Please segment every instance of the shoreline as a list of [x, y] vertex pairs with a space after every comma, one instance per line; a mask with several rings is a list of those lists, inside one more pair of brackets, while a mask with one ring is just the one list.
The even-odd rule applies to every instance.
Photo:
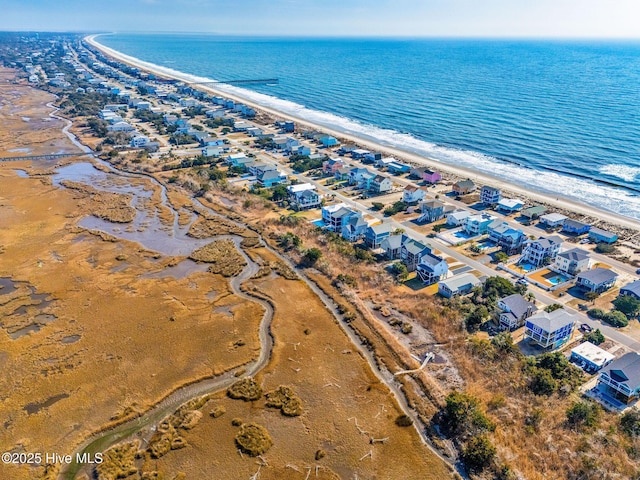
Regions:
[[[540, 204], [556, 210], [573, 213], [573, 219], [577, 216], [588, 217], [594, 222], [606, 227], [615, 226], [640, 232], [640, 221], [626, 216], [590, 205], [559, 195], [555, 196], [547, 193], [528, 190], [526, 187], [484, 174], [469, 168], [447, 164], [418, 154], [395, 147], [383, 145], [377, 142], [339, 131], [260, 104], [235, 94], [206, 85], [199, 85], [198, 89], [244, 103], [258, 111], [279, 119], [292, 120], [300, 125], [329, 134], [337, 138], [384, 154], [412, 164], [435, 169], [456, 179], [470, 178], [479, 185], [489, 185], [499, 188], [509, 195], [525, 199], [534, 204]], [[189, 75], [182, 72], [170, 74], [140, 59], [136, 59], [101, 44], [95, 39], [99, 34], [84, 36], [84, 40], [104, 54], [124, 63], [154, 74], [161, 77], [190, 83]]]

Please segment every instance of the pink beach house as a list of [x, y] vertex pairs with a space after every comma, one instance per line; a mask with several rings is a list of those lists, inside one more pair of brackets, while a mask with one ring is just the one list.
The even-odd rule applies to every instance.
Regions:
[[435, 184], [439, 182], [442, 178], [440, 174], [437, 172], [428, 169], [424, 171], [423, 176], [423, 180], [427, 183], [431, 184]]

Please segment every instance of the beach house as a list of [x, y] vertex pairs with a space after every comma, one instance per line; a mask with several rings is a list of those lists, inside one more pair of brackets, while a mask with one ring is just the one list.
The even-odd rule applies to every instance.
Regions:
[[562, 228], [562, 232], [575, 235], [580, 235], [588, 233], [591, 227], [590, 225], [573, 219], [567, 218], [564, 222]]
[[438, 282], [438, 293], [445, 298], [450, 298], [454, 296], [461, 295], [468, 293], [475, 287], [480, 285], [481, 281], [475, 275], [468, 273], [462, 273]]
[[134, 148], [143, 148], [147, 146], [150, 142], [150, 141], [149, 137], [144, 135], [139, 134], [133, 136], [130, 141], [130, 146]]
[[238, 153], [234, 153], [227, 156], [225, 160], [228, 165], [232, 167], [240, 168], [247, 171], [250, 166], [254, 162], [253, 158], [247, 157], [246, 153], [240, 152]]
[[390, 178], [385, 176], [379, 175], [375, 175], [371, 180], [369, 184], [367, 189], [371, 192], [375, 194], [381, 194], [386, 193], [392, 190], [393, 184]]
[[356, 212], [350, 208], [344, 203], [340, 203], [338, 204], [330, 205], [322, 207], [322, 219], [326, 228], [334, 232], [342, 232], [342, 228], [347, 218]]
[[612, 288], [615, 284], [618, 274], [609, 269], [599, 267], [579, 273], [576, 278], [576, 286], [585, 291], [598, 293], [602, 293]]
[[472, 236], [476, 236], [486, 234], [489, 226], [492, 222], [496, 220], [496, 217], [488, 214], [479, 214], [468, 216], [464, 221], [463, 228], [468, 235]]
[[287, 182], [287, 177], [286, 173], [276, 169], [259, 169], [256, 175], [256, 179], [259, 185], [263, 187], [268, 188]]
[[548, 229], [555, 229], [563, 226], [564, 223], [567, 218], [566, 216], [558, 213], [549, 213], [551, 214], [542, 215], [539, 220], [539, 223]]
[[445, 209], [446, 219], [446, 224], [449, 226], [459, 226], [463, 225], [466, 220], [472, 214], [468, 211], [463, 209], [458, 209], [447, 213]]
[[368, 226], [366, 229], [364, 235], [364, 241], [367, 247], [373, 250], [379, 249], [383, 240], [391, 235], [392, 229], [391, 225], [387, 223], [381, 223], [376, 225]]
[[530, 221], [538, 218], [542, 215], [547, 211], [546, 207], [542, 206], [533, 206], [528, 208], [527, 208], [522, 211], [522, 216], [526, 218]]
[[422, 179], [428, 184], [437, 184], [440, 180], [441, 182], [442, 178], [441, 174], [435, 171], [428, 169], [426, 169], [422, 175]]
[[504, 213], [509, 214], [519, 211], [523, 208], [524, 205], [522, 201], [515, 199], [505, 199], [500, 200], [497, 204], [497, 210]]
[[489, 224], [487, 231], [489, 235], [489, 239], [502, 249], [507, 255], [512, 255], [521, 251], [527, 239], [527, 237], [522, 230], [513, 228], [506, 222], [501, 220], [500, 220], [496, 220]]
[[480, 200], [483, 204], [488, 205], [494, 205], [498, 203], [501, 199], [501, 190], [497, 188], [489, 186], [482, 186], [480, 193]]
[[132, 132], [136, 129], [135, 128], [127, 122], [121, 121], [108, 126], [107, 125], [107, 130], [111, 132]]
[[349, 175], [349, 185], [357, 185], [361, 183], [363, 176], [372, 174], [368, 169], [361, 167], [355, 167], [350, 170]]
[[553, 262], [558, 254], [563, 241], [559, 236], [552, 236], [550, 237], [542, 237], [536, 240], [531, 240], [527, 241], [524, 247], [519, 263], [529, 263], [535, 266], [539, 266], [543, 264], [549, 264]]
[[570, 313], [563, 308], [550, 312], [542, 311], [531, 316], [526, 320], [524, 336], [533, 343], [544, 349], [555, 350], [570, 340], [572, 334], [577, 320], [577, 315]]
[[602, 243], [611, 244], [615, 243], [618, 239], [618, 235], [616, 233], [601, 229], [596, 227], [592, 227], [589, 231], [589, 236], [588, 234], [589, 239], [596, 243]]
[[506, 330], [510, 331], [523, 326], [526, 319], [538, 311], [535, 303], [527, 301], [521, 294], [513, 294], [499, 300], [497, 306], [500, 311], [499, 316], [499, 326], [501, 330]]
[[588, 341], [586, 341], [571, 350], [570, 361], [575, 363], [588, 373], [592, 374], [600, 370], [614, 360], [615, 356], [612, 354]]
[[559, 253], [556, 257], [555, 262], [552, 269], [559, 272], [574, 276], [581, 272], [588, 270], [590, 265], [590, 257], [589, 252], [578, 248], [573, 248], [573, 249]]
[[445, 214], [444, 211], [445, 206], [443, 202], [436, 200], [428, 200], [430, 201], [425, 201], [420, 204], [420, 208], [421, 216], [416, 220], [420, 223], [431, 223], [439, 220], [443, 218]]
[[337, 170], [344, 167], [345, 165], [344, 161], [338, 158], [330, 158], [322, 162], [322, 168], [324, 175], [334, 175]]
[[320, 142], [324, 147], [331, 147], [335, 146], [339, 144], [339, 142], [335, 137], [329, 136], [325, 136], [321, 137]]
[[366, 229], [368, 228], [368, 224], [360, 212], [354, 212], [354, 214], [348, 217], [345, 222], [343, 219], [342, 231], [341, 232], [343, 238], [351, 242], [355, 242], [359, 240], [364, 237]]
[[423, 180], [423, 176], [424, 172], [428, 170], [426, 167], [414, 167], [410, 170], [409, 177], [410, 178], [416, 180]]
[[202, 148], [201, 149], [201, 155], [205, 156], [206, 157], [217, 157], [221, 156], [224, 152], [224, 149], [220, 147], [214, 146], [207, 146]]
[[384, 252], [385, 257], [390, 260], [401, 258], [402, 247], [403, 243], [404, 237], [403, 235], [390, 235], [381, 242], [380, 247]]
[[309, 183], [305, 183], [301, 184], [291, 185], [286, 188], [289, 194], [289, 201], [292, 207], [297, 210], [304, 210], [318, 207], [321, 203], [320, 197], [316, 190], [315, 186]]
[[472, 180], [468, 179], [466, 180], [462, 180], [454, 183], [452, 190], [454, 194], [458, 196], [467, 194], [473, 192], [476, 188], [475, 184]]
[[426, 285], [431, 285], [447, 277], [448, 269], [448, 264], [445, 259], [431, 252], [427, 253], [428, 254], [423, 255], [416, 269], [419, 277]]
[[409, 237], [404, 236], [401, 251], [401, 257], [404, 264], [410, 272], [415, 270], [423, 257], [431, 253], [431, 248], [427, 245]]
[[417, 186], [411, 185], [407, 185], [403, 191], [403, 195], [402, 200], [407, 203], [411, 204], [416, 203], [424, 199], [425, 195], [425, 191]]
[[618, 407], [624, 407], [640, 397], [640, 354], [636, 352], [629, 352], [612, 362], [601, 370], [599, 376], [597, 384], [598, 393], [606, 401]]
[[636, 280], [627, 284], [620, 289], [619, 296], [632, 296], [639, 300], [640, 300], [640, 280]]
[[410, 172], [411, 166], [397, 161], [392, 161], [388, 163], [387, 162], [386, 166], [389, 172], [395, 175], [399, 175]]
[[370, 153], [368, 150], [356, 148], [351, 151], [352, 158], [357, 159], [363, 159], [366, 155]]

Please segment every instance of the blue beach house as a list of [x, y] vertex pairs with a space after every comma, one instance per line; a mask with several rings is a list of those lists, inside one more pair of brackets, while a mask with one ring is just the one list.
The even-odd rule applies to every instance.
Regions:
[[568, 233], [576, 235], [580, 235], [588, 233], [591, 227], [590, 225], [576, 220], [570, 219], [566, 219], [563, 224], [562, 231]]
[[611, 244], [615, 243], [618, 239], [617, 234], [599, 228], [593, 227], [589, 231], [589, 239], [596, 243], [604, 243]]
[[330, 136], [323, 136], [320, 140], [321, 144], [326, 147], [330, 147], [335, 146], [339, 144], [338, 140], [334, 137]]
[[570, 340], [576, 321], [576, 315], [570, 313], [563, 308], [550, 312], [542, 311], [526, 319], [524, 335], [528, 340], [544, 349], [555, 350]]

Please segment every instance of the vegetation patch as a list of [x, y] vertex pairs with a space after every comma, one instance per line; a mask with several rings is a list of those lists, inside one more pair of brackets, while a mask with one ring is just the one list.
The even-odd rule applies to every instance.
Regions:
[[220, 274], [226, 277], [231, 277], [239, 274], [246, 264], [245, 260], [240, 254], [231, 240], [219, 240], [208, 244], [192, 252], [190, 258], [196, 261], [210, 263], [209, 271], [213, 273]]
[[233, 399], [240, 399], [246, 401], [254, 401], [260, 399], [263, 393], [262, 389], [252, 377], [245, 377], [232, 385], [228, 388], [227, 393], [228, 396]]
[[98, 480], [114, 480], [127, 477], [135, 474], [139, 471], [134, 464], [139, 445], [138, 441], [132, 442], [110, 448], [104, 454], [102, 463], [96, 466], [96, 472]]
[[221, 405], [217, 405], [210, 411], [209, 415], [214, 418], [218, 418], [225, 414], [226, 413], [226, 409], [225, 407]]
[[266, 394], [266, 406], [268, 407], [280, 409], [282, 414], [286, 416], [299, 416], [303, 413], [302, 403], [291, 387], [281, 385], [275, 390]]
[[269, 433], [265, 427], [255, 423], [249, 423], [247, 424], [243, 424], [235, 438], [236, 443], [241, 450], [243, 452], [251, 456], [257, 456], [266, 453], [274, 443]]
[[136, 211], [131, 205], [132, 195], [100, 191], [90, 186], [81, 183], [68, 181], [62, 181], [62, 185], [69, 189], [81, 192], [89, 196], [91, 213], [95, 216], [113, 223], [130, 223], [135, 219]]
[[203, 218], [201, 217], [192, 224], [187, 234], [189, 236], [193, 238], [200, 239], [208, 238], [221, 235], [238, 235], [250, 237], [255, 236], [252, 232], [220, 217]]

